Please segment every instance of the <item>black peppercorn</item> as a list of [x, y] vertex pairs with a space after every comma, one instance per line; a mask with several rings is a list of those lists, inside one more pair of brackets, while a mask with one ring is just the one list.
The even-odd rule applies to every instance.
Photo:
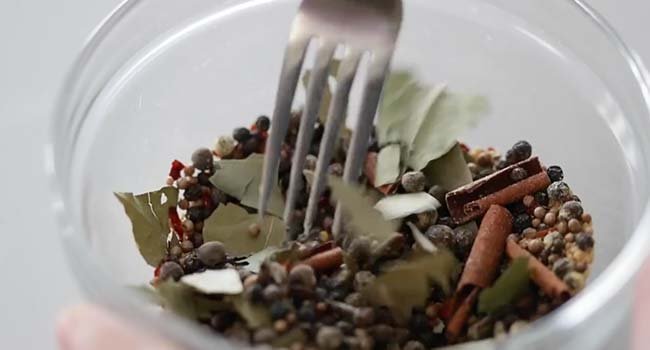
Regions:
[[309, 301], [304, 301], [297, 313], [297, 316], [300, 321], [307, 322], [314, 322], [316, 319], [316, 314], [315, 307], [313, 303]]
[[180, 262], [182, 266], [185, 273], [190, 274], [195, 272], [202, 268], [202, 265], [195, 252], [191, 252], [180, 260]]
[[437, 246], [451, 248], [454, 246], [454, 235], [453, 231], [450, 227], [443, 225], [432, 225], [425, 233], [428, 238]]
[[515, 167], [511, 172], [510, 176], [513, 181], [517, 182], [522, 180], [526, 178], [528, 175], [527, 171], [523, 168], [519, 167]]
[[197, 222], [202, 221], [208, 217], [209, 215], [207, 208], [206, 208], [202, 206], [194, 206], [196, 207], [192, 207], [187, 210], [187, 218], [194, 222]]
[[190, 187], [184, 191], [184, 198], [188, 200], [189, 201], [193, 201], [198, 200], [202, 197], [203, 193], [202, 186], [197, 184]]
[[532, 218], [527, 214], [523, 213], [514, 217], [513, 222], [513, 230], [516, 232], [521, 232], [527, 228], [531, 227], [532, 225]]
[[513, 164], [527, 159], [531, 156], [532, 152], [532, 146], [526, 141], [522, 140], [514, 144], [512, 148], [506, 152], [506, 160], [509, 164]]
[[564, 178], [564, 176], [562, 168], [558, 166], [550, 166], [547, 170], [547, 174], [552, 182], [562, 181]]
[[246, 128], [240, 127], [242, 128], [236, 128], [233, 132], [233, 138], [240, 143], [246, 142], [251, 136], [250, 130]]
[[594, 245], [594, 241], [593, 237], [583, 233], [579, 233], [575, 238], [575, 241], [577, 245], [581, 250], [585, 251], [593, 247]]
[[213, 186], [210, 181], [210, 179], [211, 175], [207, 173], [203, 172], [197, 175], [198, 183], [202, 186], [206, 186], [211, 187]]
[[258, 117], [255, 123], [257, 129], [263, 132], [265, 132], [269, 130], [271, 122], [269, 118], [269, 117], [263, 115]]
[[548, 196], [546, 192], [536, 192], [534, 195], [535, 200], [539, 205], [543, 206], [547, 206], [549, 203], [549, 201]]
[[455, 252], [458, 257], [464, 260], [468, 257], [474, 242], [477, 233], [468, 228], [462, 226], [454, 229], [454, 238]]
[[291, 305], [288, 303], [284, 301], [276, 301], [271, 304], [270, 309], [270, 313], [273, 320], [276, 320], [284, 318], [291, 310]]

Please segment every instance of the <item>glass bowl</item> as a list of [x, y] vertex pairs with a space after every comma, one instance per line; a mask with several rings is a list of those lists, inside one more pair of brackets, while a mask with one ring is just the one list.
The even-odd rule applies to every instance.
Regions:
[[[233, 345], [195, 325], [156, 311], [123, 286], [146, 283], [153, 273], [137, 253], [127, 218], [111, 192], [116, 191], [144, 192], [163, 186], [171, 159], [188, 159], [194, 148], [211, 145], [217, 136], [230, 133], [235, 126], [247, 125], [258, 115], [271, 113], [283, 52], [298, 0], [240, 0], [218, 1], [190, 0], [128, 0], [116, 9], [95, 32], [72, 68], [58, 102], [47, 159], [56, 195], [55, 208], [70, 264], [90, 298], [162, 332], [189, 348], [229, 348]], [[644, 133], [650, 129], [649, 96], [645, 69], [602, 17], [581, 1], [495, 0], [405, 0], [404, 24], [392, 67], [412, 68], [424, 82], [447, 82], [453, 90], [487, 95], [493, 112], [478, 128], [464, 135], [463, 141], [475, 146], [493, 146], [503, 150], [521, 138], [529, 140], [544, 163], [562, 165], [569, 181], [595, 219], [596, 259], [589, 286], [574, 299], [526, 331], [494, 346], [502, 348], [569, 349], [577, 347], [591, 349], [609, 336], [631, 305], [631, 284], [647, 252], [650, 223], [650, 139]]]

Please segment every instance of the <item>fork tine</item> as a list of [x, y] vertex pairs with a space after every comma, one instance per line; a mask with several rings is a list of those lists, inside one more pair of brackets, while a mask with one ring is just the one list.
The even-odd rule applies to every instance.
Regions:
[[[344, 169], [343, 182], [355, 185], [358, 181], [367, 156], [368, 143], [373, 126], [374, 119], [378, 109], [383, 87], [388, 71], [390, 60], [383, 57], [378, 58], [376, 56], [371, 62], [363, 93], [359, 115], [350, 143]], [[341, 232], [343, 216], [341, 206], [337, 203], [332, 230], [333, 236], [337, 239]]]
[[304, 228], [305, 232], [309, 232], [314, 219], [318, 210], [318, 203], [322, 192], [326, 182], [326, 173], [335, 149], [335, 143], [338, 137], [339, 131], [343, 123], [346, 110], [348, 105], [349, 95], [363, 52], [359, 51], [351, 51], [347, 57], [342, 60], [337, 80], [337, 85], [332, 104], [330, 108], [324, 134], [320, 146], [319, 154], [314, 178], [309, 196], [308, 206], [305, 215]]
[[324, 88], [328, 82], [329, 70], [329, 65], [336, 49], [336, 44], [325, 42], [318, 48], [316, 59], [307, 91], [306, 101], [297, 139], [291, 170], [289, 187], [287, 191], [287, 197], [284, 215], [284, 220], [287, 226], [291, 224], [291, 218], [295, 205], [300, 186], [302, 185], [302, 172], [307, 154], [309, 150], [314, 132], [314, 126], [316, 122], [322, 101]]
[[290, 42], [286, 49], [276, 98], [276, 102], [272, 119], [273, 126], [270, 130], [266, 146], [264, 163], [262, 177], [260, 185], [260, 194], [258, 206], [258, 213], [261, 220], [265, 214], [273, 186], [276, 181], [282, 143], [286, 135], [289, 122], [292, 104], [301, 70], [305, 57], [310, 38], [306, 38]]

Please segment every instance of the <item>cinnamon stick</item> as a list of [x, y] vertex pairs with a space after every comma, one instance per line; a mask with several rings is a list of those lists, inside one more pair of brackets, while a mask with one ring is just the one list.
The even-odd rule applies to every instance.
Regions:
[[[447, 206], [454, 221], [458, 224], [466, 223], [483, 215], [491, 205], [506, 205], [517, 201], [528, 195], [546, 188], [551, 182], [537, 157], [533, 157], [498, 171], [491, 175], [473, 182], [448, 193], [446, 197]], [[516, 181], [512, 179], [511, 174], [515, 168], [521, 168], [525, 170], [528, 176], [522, 180]]]
[[485, 288], [491, 285], [495, 278], [505, 247], [507, 236], [512, 232], [512, 216], [507, 209], [498, 205], [492, 205], [486, 213], [481, 223], [478, 233], [458, 284], [457, 292], [462, 293], [468, 286]]
[[565, 300], [570, 297], [568, 285], [561, 280], [549, 269], [531, 254], [526, 250], [521, 247], [513, 240], [508, 240], [506, 247], [506, 253], [510, 259], [514, 259], [522, 257], [528, 258], [528, 266], [530, 273], [531, 280], [538, 285], [543, 292], [549, 296], [561, 300]]
[[458, 337], [470, 316], [474, 305], [477, 301], [480, 289], [479, 287], [474, 287], [469, 293], [460, 303], [455, 312], [446, 326], [445, 334], [447, 338], [450, 342], [454, 342]]
[[377, 152], [368, 152], [364, 168], [364, 174], [368, 180], [369, 185], [374, 186], [376, 178], [376, 174], [377, 160], [378, 155]]
[[343, 250], [339, 247], [316, 254], [305, 260], [301, 262], [308, 265], [310, 265], [316, 272], [322, 272], [329, 271], [338, 267], [343, 263]]

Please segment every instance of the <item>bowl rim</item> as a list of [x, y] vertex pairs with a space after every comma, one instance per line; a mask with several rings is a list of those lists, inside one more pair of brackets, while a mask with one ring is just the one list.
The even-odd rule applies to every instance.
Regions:
[[[110, 282], [111, 278], [103, 278], [102, 273], [108, 274], [89, 253], [88, 249], [84, 249], [84, 243], [72, 234], [75, 228], [65, 210], [66, 196], [60, 190], [65, 180], [57, 172], [57, 158], [54, 151], [56, 143], [56, 126], [52, 123], [48, 142], [45, 147], [45, 169], [51, 183], [53, 206], [69, 265], [83, 289], [94, 300], [125, 313], [129, 316], [147, 322], [144, 326], [152, 324], [158, 329], [162, 329], [173, 339], [193, 348], [202, 348], [209, 344], [221, 343], [224, 348], [236, 348], [224, 338], [205, 333], [191, 323], [174, 316], [165, 316], [152, 312], [136, 312], [142, 299]], [[650, 225], [650, 198], [646, 198], [640, 219], [631, 236], [611, 263], [591, 282], [586, 289], [560, 308], [537, 322], [534, 327], [506, 340], [502, 345], [508, 347], [516, 343], [531, 343], [560, 331], [565, 331], [575, 328], [586, 319], [592, 316], [623, 289], [631, 283], [648, 255], [650, 244], [650, 236], [644, 232]], [[93, 53], [116, 25], [135, 7], [146, 0], [124, 0], [100, 22], [88, 37], [68, 72], [58, 96], [53, 116], [67, 114], [66, 98], [81, 76], [81, 67], [86, 66]], [[592, 22], [606, 38], [616, 47], [634, 76], [650, 119], [650, 76], [638, 54], [628, 46], [610, 23], [584, 0], [568, 0], [572, 5]], [[260, 0], [239, 0], [232, 4], [252, 2]], [[187, 333], [192, 331], [193, 339], [187, 339]], [[170, 323], [168, 318], [178, 321]], [[262, 0], [268, 2], [276, 0]]]

